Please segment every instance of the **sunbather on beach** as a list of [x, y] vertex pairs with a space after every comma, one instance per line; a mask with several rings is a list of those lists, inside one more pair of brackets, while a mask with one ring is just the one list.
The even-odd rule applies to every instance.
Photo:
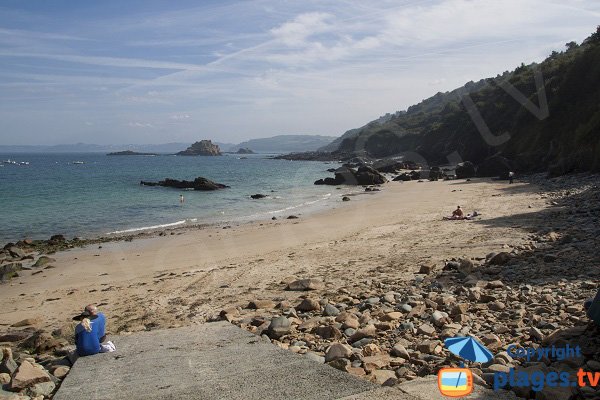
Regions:
[[470, 213], [465, 216], [460, 206], [457, 206], [457, 209], [453, 212], [452, 216], [447, 216], [443, 217], [443, 220], [472, 220], [481, 215], [476, 210], [472, 213]]
[[453, 211], [452, 216], [448, 217], [443, 217], [444, 220], [461, 220], [465, 219], [464, 214], [460, 206], [457, 206], [457, 209]]

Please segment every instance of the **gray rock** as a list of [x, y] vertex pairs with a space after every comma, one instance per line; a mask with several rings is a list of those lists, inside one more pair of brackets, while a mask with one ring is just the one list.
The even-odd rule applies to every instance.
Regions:
[[362, 348], [374, 342], [374, 339], [372, 338], [363, 338], [352, 343], [352, 347], [357, 348]]
[[26, 392], [32, 397], [42, 396], [46, 398], [50, 396], [54, 390], [56, 386], [51, 380], [50, 382], [45, 382], [36, 384], [32, 387], [28, 388]]
[[356, 333], [356, 329], [350, 328], [348, 328], [344, 330], [344, 335], [348, 337], [349, 337], [355, 334]]
[[403, 322], [405, 323], [401, 323], [399, 327], [402, 330], [413, 330], [414, 328], [414, 323], [410, 322]]
[[15, 258], [21, 259], [25, 257], [26, 255], [26, 253], [21, 249], [19, 247], [13, 246], [8, 249], [9, 252], [12, 257]]
[[41, 256], [33, 265], [34, 268], [41, 267], [56, 261], [55, 259], [47, 256]]
[[340, 314], [340, 310], [334, 306], [330, 304], [327, 304], [325, 307], [323, 314], [325, 316], [336, 316]]
[[8, 348], [2, 348], [2, 360], [0, 363], [0, 373], [4, 373], [12, 375], [18, 367], [12, 356], [12, 351]]
[[400, 310], [406, 313], [410, 313], [412, 310], [412, 306], [411, 306], [408, 304], [401, 304], [399, 307]]
[[325, 357], [319, 355], [313, 352], [308, 352], [304, 355], [308, 358], [318, 363], [323, 364], [325, 363]]
[[274, 339], [278, 339], [285, 335], [289, 334], [291, 330], [291, 324], [289, 320], [285, 316], [281, 316], [272, 320], [269, 325], [267, 329], [267, 333], [270, 338]]

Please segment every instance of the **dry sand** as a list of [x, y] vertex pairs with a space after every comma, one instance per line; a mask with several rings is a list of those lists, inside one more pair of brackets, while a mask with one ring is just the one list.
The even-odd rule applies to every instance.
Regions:
[[[382, 191], [353, 197], [351, 202], [341, 202], [333, 209], [293, 220], [261, 221], [225, 229], [214, 227], [129, 242], [116, 242], [53, 254], [55, 267], [34, 275], [30, 271], [0, 287], [0, 331], [23, 318], [40, 318], [39, 326], [47, 330], [70, 325], [70, 318], [87, 303], [97, 303], [108, 318], [108, 330], [113, 333], [187, 325], [204, 321], [228, 306], [243, 305], [254, 299], [296, 299], [300, 294], [284, 291], [283, 279], [290, 276], [301, 278], [320, 277], [326, 282], [326, 291], [334, 291], [343, 286], [358, 285], [371, 277], [396, 282], [409, 278], [423, 264], [460, 256], [477, 257], [521, 244], [529, 233], [521, 228], [522, 221], [500, 225], [493, 222], [501, 217], [539, 211], [547, 206], [533, 185], [522, 183], [512, 184], [476, 179], [472, 181], [420, 182], [391, 182], [382, 186]], [[442, 216], [450, 214], [458, 203], [466, 212], [479, 211], [482, 215], [478, 221], [441, 221]]]

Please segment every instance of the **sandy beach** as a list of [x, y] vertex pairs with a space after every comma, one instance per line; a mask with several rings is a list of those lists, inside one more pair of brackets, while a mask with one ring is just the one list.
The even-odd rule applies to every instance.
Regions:
[[[439, 263], [452, 257], [479, 257], [493, 251], [505, 251], [523, 243], [529, 233], [526, 212], [533, 217], [549, 205], [532, 184], [474, 179], [470, 181], [410, 182], [390, 182], [382, 186], [381, 191], [353, 197], [349, 202], [341, 202], [333, 209], [294, 219], [265, 220], [226, 228], [219, 226], [197, 230], [167, 232], [165, 236], [95, 245], [53, 254], [52, 269], [24, 271], [21, 276], [2, 286], [0, 297], [0, 330], [27, 317], [39, 319], [38, 327], [50, 330], [70, 325], [72, 316], [88, 303], [96, 303], [107, 314], [110, 333], [120, 333], [201, 323], [215, 316], [223, 308], [244, 305], [255, 299], [296, 300], [299, 294], [283, 291], [285, 277], [320, 278], [325, 282], [324, 292], [334, 292], [343, 286], [354, 285], [375, 278], [399, 282], [410, 277], [425, 263]], [[482, 216], [477, 221], [442, 221], [459, 203], [466, 212], [478, 211]]]

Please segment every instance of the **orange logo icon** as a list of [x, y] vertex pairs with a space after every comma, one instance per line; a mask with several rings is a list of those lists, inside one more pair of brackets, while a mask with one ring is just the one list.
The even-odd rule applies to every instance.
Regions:
[[466, 368], [444, 368], [438, 371], [438, 386], [442, 395], [452, 397], [461, 397], [470, 394], [473, 390], [473, 379], [472, 372]]

